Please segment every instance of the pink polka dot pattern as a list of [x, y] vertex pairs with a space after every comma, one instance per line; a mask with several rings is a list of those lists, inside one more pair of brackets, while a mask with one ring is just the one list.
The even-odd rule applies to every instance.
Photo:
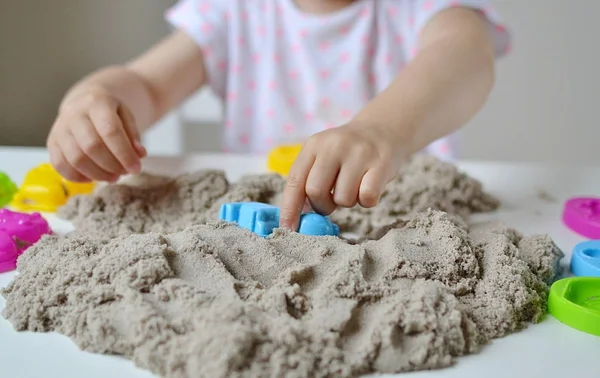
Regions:
[[289, 133], [293, 133], [295, 130], [296, 129], [294, 125], [290, 123], [286, 123], [283, 128], [284, 128], [284, 131], [289, 134]]
[[204, 1], [200, 4], [199, 11], [202, 13], [206, 13], [210, 11], [210, 3], [208, 1]]
[[349, 80], [343, 80], [340, 85], [340, 89], [343, 91], [347, 91], [350, 90], [351, 86], [352, 86], [352, 82]]
[[322, 51], [327, 51], [330, 47], [331, 46], [329, 42], [325, 41], [324, 41], [319, 44], [319, 49]]
[[[393, 80], [401, 69], [416, 56], [419, 36], [425, 26], [436, 13], [453, 6], [466, 6], [481, 10], [489, 23], [498, 56], [510, 52], [510, 41], [507, 29], [492, 6], [492, 0], [376, 0], [355, 2], [336, 14], [310, 15], [300, 11], [290, 0], [179, 0], [175, 6], [165, 12], [165, 16], [172, 25], [185, 31], [198, 45], [203, 54], [205, 71], [211, 90], [225, 99], [224, 130], [225, 150], [235, 152], [265, 152], [276, 142], [306, 138], [315, 133], [346, 123]], [[451, 156], [454, 152], [453, 142], [445, 139], [434, 144], [437, 153]]]

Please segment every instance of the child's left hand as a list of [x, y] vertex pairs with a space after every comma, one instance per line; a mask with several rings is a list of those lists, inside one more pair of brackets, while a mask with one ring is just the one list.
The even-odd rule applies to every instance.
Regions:
[[377, 204], [387, 184], [397, 173], [404, 154], [396, 136], [387, 127], [367, 126], [350, 123], [346, 125], [320, 132], [310, 137], [304, 145], [289, 173], [281, 202], [280, 227], [297, 231], [300, 216], [307, 200], [316, 212], [323, 215], [329, 215], [338, 207], [352, 207], [358, 204], [363, 207], [372, 207]]

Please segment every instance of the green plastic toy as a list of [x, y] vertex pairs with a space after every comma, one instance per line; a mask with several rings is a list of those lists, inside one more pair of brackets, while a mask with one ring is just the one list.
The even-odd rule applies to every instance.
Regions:
[[548, 300], [548, 309], [549, 313], [562, 323], [573, 328], [589, 334], [600, 336], [600, 277], [570, 277], [556, 281], [551, 287]]
[[3, 207], [9, 203], [10, 203], [13, 197], [17, 191], [17, 187], [13, 181], [9, 177], [9, 176], [2, 172], [0, 172], [0, 207]]

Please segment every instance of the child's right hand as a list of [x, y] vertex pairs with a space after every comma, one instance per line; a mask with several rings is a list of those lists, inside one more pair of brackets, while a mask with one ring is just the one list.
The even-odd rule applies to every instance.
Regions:
[[71, 181], [79, 182], [96, 181], [105, 181], [114, 182], [122, 175], [129, 173], [139, 173], [141, 169], [141, 158], [146, 157], [146, 151], [140, 142], [140, 133], [130, 112], [117, 98], [104, 90], [93, 89], [77, 96], [62, 105], [57, 118], [48, 136], [47, 143], [52, 165], [62, 176]]

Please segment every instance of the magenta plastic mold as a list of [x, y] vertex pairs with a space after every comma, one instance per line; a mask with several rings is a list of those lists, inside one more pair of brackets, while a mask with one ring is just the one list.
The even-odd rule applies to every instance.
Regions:
[[0, 273], [6, 272], [16, 269], [16, 262], [18, 257], [28, 248], [36, 242], [45, 234], [51, 234], [52, 232], [50, 227], [46, 220], [38, 213], [29, 214], [11, 211], [7, 209], [0, 209]]
[[583, 236], [592, 239], [600, 239], [600, 198], [584, 197], [580, 197], [578, 198], [572, 198], [565, 203], [563, 214], [563, 222], [572, 230]]

